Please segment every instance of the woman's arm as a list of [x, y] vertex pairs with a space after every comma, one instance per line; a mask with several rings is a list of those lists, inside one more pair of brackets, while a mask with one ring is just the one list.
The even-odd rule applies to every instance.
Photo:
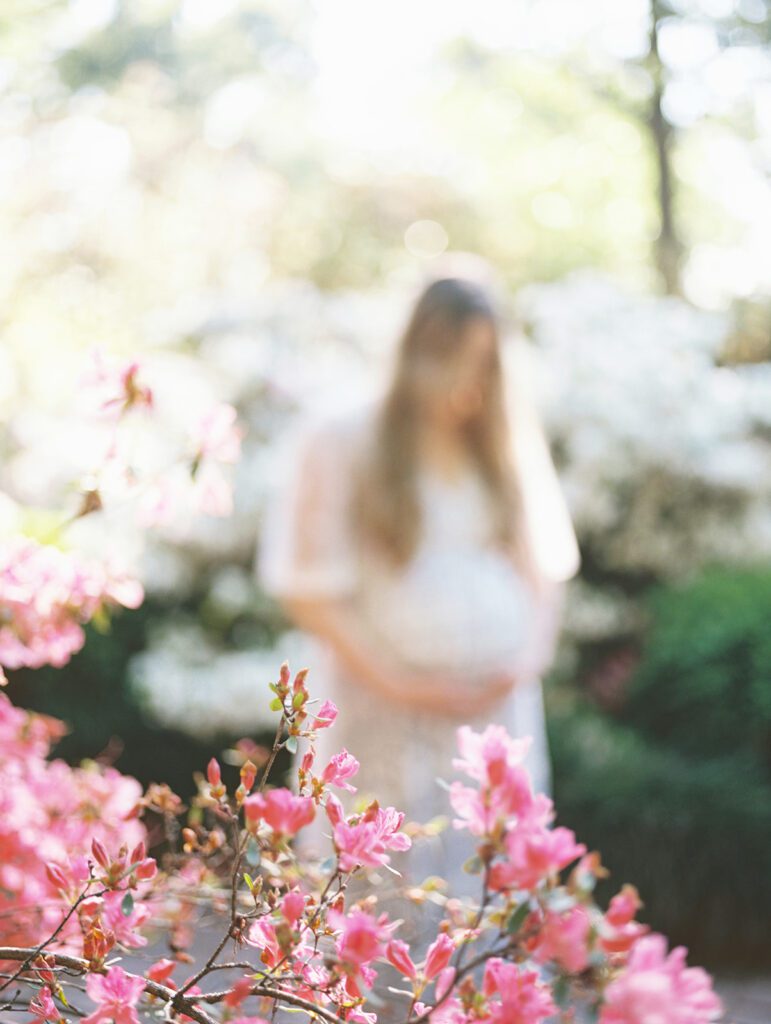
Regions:
[[285, 597], [282, 603], [289, 616], [303, 629], [314, 634], [329, 644], [347, 672], [375, 695], [397, 705], [448, 717], [463, 718], [482, 713], [492, 708], [504, 698], [516, 683], [514, 677], [499, 675], [491, 678], [483, 685], [465, 692], [439, 675], [408, 670], [388, 655], [367, 631], [356, 612], [352, 601], [340, 599]]

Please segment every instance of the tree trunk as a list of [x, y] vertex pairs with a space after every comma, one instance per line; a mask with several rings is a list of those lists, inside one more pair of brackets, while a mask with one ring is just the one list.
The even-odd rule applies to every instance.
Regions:
[[658, 174], [658, 198], [660, 229], [654, 248], [655, 262], [667, 294], [681, 294], [681, 262], [683, 247], [678, 235], [674, 205], [674, 179], [672, 167], [672, 154], [675, 138], [675, 131], [664, 116], [662, 109], [665, 73], [658, 50], [658, 25], [662, 12], [658, 0], [651, 0], [651, 23], [649, 59], [654, 85], [646, 121], [655, 149]]

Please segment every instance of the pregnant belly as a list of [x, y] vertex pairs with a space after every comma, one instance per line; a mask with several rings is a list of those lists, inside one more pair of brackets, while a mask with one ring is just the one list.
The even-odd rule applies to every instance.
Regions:
[[416, 669], [445, 670], [466, 677], [514, 667], [524, 648], [532, 613], [529, 591], [512, 565], [504, 556], [492, 551], [430, 550], [422, 551], [402, 574], [387, 576], [374, 583], [365, 600], [372, 628], [394, 655]]

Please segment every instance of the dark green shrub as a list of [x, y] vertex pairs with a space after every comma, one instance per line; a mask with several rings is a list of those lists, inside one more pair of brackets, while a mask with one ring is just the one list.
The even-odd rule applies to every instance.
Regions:
[[684, 585], [657, 589], [650, 598], [651, 623], [645, 641], [642, 658], [631, 680], [621, 714], [624, 721], [665, 745], [694, 756], [748, 754], [771, 774], [771, 569], [745, 571], [712, 569]]

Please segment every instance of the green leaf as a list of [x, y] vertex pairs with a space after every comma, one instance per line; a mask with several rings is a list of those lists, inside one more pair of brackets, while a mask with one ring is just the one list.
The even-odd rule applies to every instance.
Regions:
[[297, 753], [298, 747], [298, 741], [296, 736], [291, 736], [285, 741], [285, 746], [288, 751], [293, 754]]
[[244, 872], [243, 878], [247, 885], [251, 892], [254, 887], [254, 883], [252, 878], [248, 873]]
[[554, 1000], [560, 1007], [568, 1007], [569, 989], [569, 985], [568, 978], [564, 975], [560, 975], [552, 985], [552, 992]]
[[475, 874], [481, 873], [483, 869], [483, 864], [481, 860], [478, 856], [474, 855], [463, 864], [463, 869], [466, 873]]
[[125, 894], [121, 903], [121, 910], [124, 916], [129, 917], [132, 913], [134, 909], [134, 900], [131, 892], [128, 890]]
[[272, 711], [279, 711], [283, 709], [283, 703], [280, 697], [276, 697], [271, 701], [269, 706]]
[[530, 906], [528, 901], [517, 906], [510, 916], [507, 922], [507, 931], [511, 934], [518, 932], [524, 922], [530, 911]]

